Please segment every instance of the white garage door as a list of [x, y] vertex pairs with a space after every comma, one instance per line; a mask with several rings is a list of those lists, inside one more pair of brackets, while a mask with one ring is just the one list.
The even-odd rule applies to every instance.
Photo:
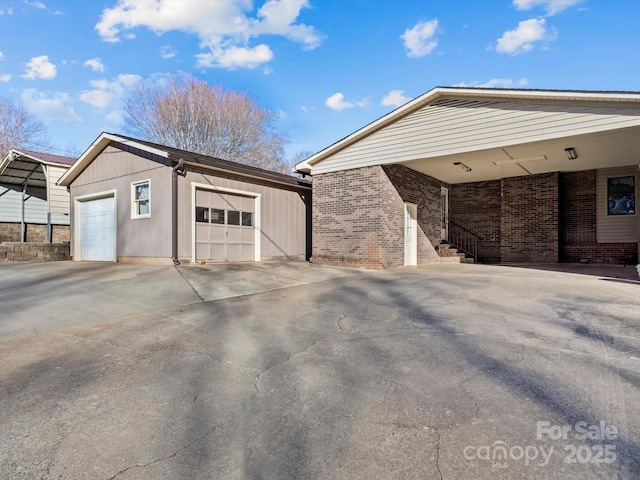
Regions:
[[107, 197], [94, 200], [86, 201], [80, 204], [81, 260], [107, 261], [116, 261], [115, 218], [115, 202], [114, 197]]
[[196, 190], [196, 210], [195, 214], [196, 248], [196, 259], [212, 261], [255, 261], [256, 257], [255, 232], [255, 198], [203, 190]]

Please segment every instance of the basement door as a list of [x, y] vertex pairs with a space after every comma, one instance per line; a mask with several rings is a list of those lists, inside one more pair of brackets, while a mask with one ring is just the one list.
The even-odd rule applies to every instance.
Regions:
[[404, 234], [404, 266], [410, 266], [417, 265], [417, 205], [412, 203], [405, 203]]
[[215, 262], [230, 261], [255, 261], [256, 256], [255, 233], [255, 198], [237, 195], [197, 189], [195, 210], [196, 260], [202, 260]]

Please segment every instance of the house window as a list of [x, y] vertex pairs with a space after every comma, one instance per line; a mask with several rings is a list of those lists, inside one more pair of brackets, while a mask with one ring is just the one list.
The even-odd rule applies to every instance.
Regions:
[[132, 193], [132, 218], [146, 218], [150, 217], [150, 180], [140, 182], [132, 183], [131, 187]]
[[631, 215], [635, 214], [635, 176], [612, 177], [607, 179], [607, 183], [608, 215]]
[[252, 226], [253, 224], [253, 213], [251, 212], [242, 212], [242, 225], [245, 226]]

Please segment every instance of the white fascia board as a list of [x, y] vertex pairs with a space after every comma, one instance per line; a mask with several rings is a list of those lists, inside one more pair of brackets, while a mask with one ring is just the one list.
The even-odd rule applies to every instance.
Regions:
[[68, 186], [77, 178], [104, 149], [112, 141], [133, 146], [141, 150], [163, 157], [168, 158], [168, 152], [161, 150], [108, 133], [102, 133], [58, 181], [56, 185], [63, 186]]
[[302, 173], [312, 174], [313, 165], [378, 130], [392, 123], [406, 115], [444, 96], [458, 96], [479, 98], [516, 99], [557, 100], [630, 103], [640, 103], [640, 93], [628, 92], [603, 92], [567, 91], [521, 90], [445, 87], [437, 87], [412, 100], [317, 153], [295, 166], [295, 170]]

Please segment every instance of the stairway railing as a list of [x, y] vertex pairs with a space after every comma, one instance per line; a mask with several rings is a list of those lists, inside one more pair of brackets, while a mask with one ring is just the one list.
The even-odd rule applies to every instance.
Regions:
[[477, 257], [478, 241], [481, 240], [481, 237], [462, 226], [450, 220], [449, 219], [447, 232], [448, 236], [447, 240], [449, 244], [461, 251], [471, 256], [477, 262]]

